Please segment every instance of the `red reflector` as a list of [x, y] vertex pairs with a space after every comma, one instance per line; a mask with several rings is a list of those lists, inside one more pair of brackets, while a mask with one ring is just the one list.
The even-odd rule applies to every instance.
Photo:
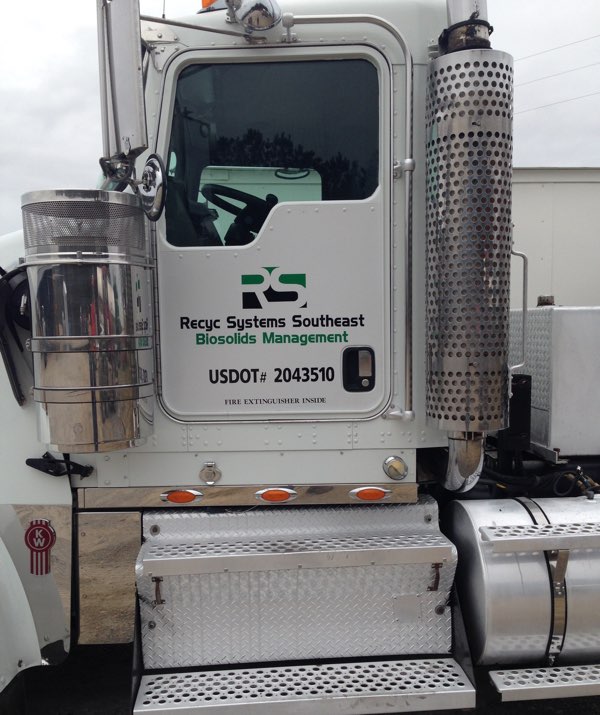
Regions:
[[283, 488], [268, 488], [255, 493], [256, 498], [262, 501], [273, 503], [277, 503], [289, 501], [296, 498], [297, 494], [294, 490]]
[[378, 487], [361, 487], [350, 492], [351, 497], [364, 501], [377, 501], [385, 499], [391, 495], [390, 490]]
[[195, 490], [172, 490], [161, 494], [162, 501], [167, 501], [176, 504], [184, 504], [199, 501], [202, 496], [202, 493]]

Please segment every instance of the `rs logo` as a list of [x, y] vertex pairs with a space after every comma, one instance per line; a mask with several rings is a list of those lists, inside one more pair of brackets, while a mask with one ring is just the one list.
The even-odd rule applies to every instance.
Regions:
[[306, 274], [294, 273], [282, 273], [279, 267], [263, 267], [260, 273], [241, 275], [241, 283], [244, 288], [242, 294], [242, 308], [247, 309], [263, 309], [270, 304], [284, 302], [298, 308], [305, 308], [307, 304], [305, 295], [306, 291]]

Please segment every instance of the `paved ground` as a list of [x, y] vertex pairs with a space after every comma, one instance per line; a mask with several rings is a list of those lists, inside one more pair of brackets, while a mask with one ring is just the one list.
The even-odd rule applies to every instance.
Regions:
[[[38, 668], [27, 671], [14, 690], [13, 702], [0, 707], [0, 715], [82, 715], [129, 715], [130, 689], [129, 674], [132, 657], [131, 646], [121, 646], [85, 647], [81, 646], [74, 650], [67, 662], [63, 666]], [[488, 715], [600, 715], [600, 697], [592, 698], [518, 703], [509, 705], [489, 704], [478, 708], [477, 713]], [[19, 698], [25, 710], [19, 711]]]

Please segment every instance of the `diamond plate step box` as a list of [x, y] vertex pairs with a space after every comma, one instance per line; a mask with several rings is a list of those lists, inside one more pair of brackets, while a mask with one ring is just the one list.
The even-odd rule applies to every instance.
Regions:
[[513, 670], [494, 671], [490, 673], [490, 679], [500, 694], [502, 701], [512, 701], [596, 696], [600, 696], [600, 664], [586, 665]]
[[456, 567], [455, 547], [438, 531], [437, 506], [428, 498], [414, 505], [399, 505], [323, 508], [279, 508], [215, 514], [197, 512], [149, 513], [144, 516], [145, 543], [137, 561], [137, 581], [141, 612], [143, 657], [146, 669], [185, 668], [207, 665], [294, 660], [450, 653], [451, 641], [451, 614], [446, 606]]
[[290, 666], [143, 676], [133, 715], [164, 715], [171, 713], [190, 715], [270, 715], [364, 715], [368, 713], [394, 713], [475, 707], [475, 690], [462, 670], [452, 659], [438, 659]]

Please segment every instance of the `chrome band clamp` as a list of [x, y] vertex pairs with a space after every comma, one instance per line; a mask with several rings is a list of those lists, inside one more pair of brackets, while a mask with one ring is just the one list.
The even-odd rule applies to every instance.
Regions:
[[[566, 549], [544, 551], [550, 582], [550, 591], [552, 600], [551, 625], [546, 652], [546, 660], [550, 666], [554, 665], [563, 648], [566, 634], [567, 616], [567, 602], [566, 573], [570, 551]], [[534, 524], [549, 524], [550, 522], [545, 513], [537, 503], [527, 497], [517, 497], [516, 499], [528, 512]]]

